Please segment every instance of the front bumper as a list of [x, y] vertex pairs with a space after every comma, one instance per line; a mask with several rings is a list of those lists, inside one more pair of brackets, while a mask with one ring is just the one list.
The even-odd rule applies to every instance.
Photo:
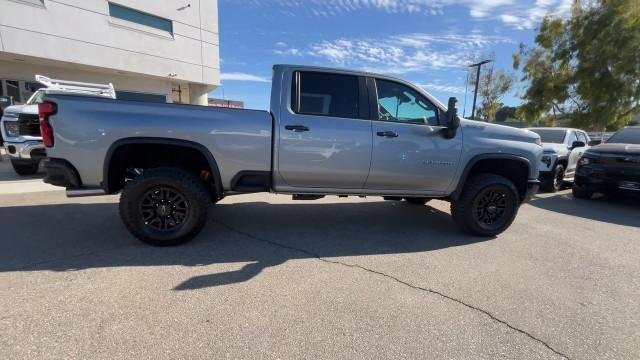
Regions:
[[40, 141], [28, 141], [17, 143], [5, 141], [4, 145], [7, 153], [10, 157], [14, 159], [33, 160], [41, 160], [46, 157], [46, 153], [44, 144]]
[[522, 203], [525, 203], [532, 199], [535, 194], [539, 191], [540, 185], [540, 180], [534, 179], [536, 180], [529, 180], [527, 185], [527, 189], [523, 198]]

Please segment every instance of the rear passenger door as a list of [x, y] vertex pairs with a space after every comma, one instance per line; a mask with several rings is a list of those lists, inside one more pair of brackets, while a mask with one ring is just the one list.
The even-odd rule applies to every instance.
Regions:
[[292, 77], [291, 99], [290, 106], [280, 114], [278, 120], [277, 171], [281, 181], [276, 182], [280, 190], [284, 186], [304, 188], [359, 189], [363, 187], [369, 171], [372, 145], [371, 122], [368, 118], [369, 113], [366, 83], [363, 77], [325, 72], [295, 71]]

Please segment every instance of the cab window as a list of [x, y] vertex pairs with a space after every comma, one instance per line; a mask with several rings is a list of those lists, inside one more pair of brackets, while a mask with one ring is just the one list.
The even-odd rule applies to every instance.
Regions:
[[301, 114], [323, 116], [345, 118], [359, 118], [359, 81], [357, 76], [332, 74], [315, 72], [298, 72], [298, 90], [295, 81], [292, 93], [292, 109], [297, 113]]
[[382, 121], [391, 121], [430, 125], [435, 126], [439, 125], [438, 118], [439, 111], [437, 107], [432, 104], [416, 91], [402, 84], [386, 80], [376, 79], [377, 94], [378, 102], [378, 119]]

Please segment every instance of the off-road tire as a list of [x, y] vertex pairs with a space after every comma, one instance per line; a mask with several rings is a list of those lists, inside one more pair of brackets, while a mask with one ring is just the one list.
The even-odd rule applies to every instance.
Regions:
[[429, 198], [419, 197], [407, 197], [403, 199], [409, 203], [415, 205], [424, 205], [431, 200]]
[[39, 169], [39, 161], [19, 160], [13, 160], [12, 158], [11, 163], [16, 173], [21, 176], [26, 176], [33, 175], [37, 173]]
[[[511, 225], [515, 218], [519, 209], [520, 201], [519, 193], [513, 183], [508, 179], [499, 175], [482, 173], [473, 175], [466, 182], [459, 198], [451, 202], [451, 212], [454, 222], [463, 230], [474, 235], [483, 236], [495, 236], [503, 232]], [[495, 225], [488, 225], [480, 220], [478, 211], [481, 201], [492, 191], [499, 195], [499, 201], [504, 200], [504, 211]]]
[[575, 184], [572, 188], [572, 193], [574, 198], [585, 199], [589, 200], [593, 196], [593, 192], [589, 191], [582, 187]]
[[552, 176], [545, 182], [543, 186], [543, 191], [551, 193], [555, 193], [561, 190], [564, 184], [564, 180], [565, 167], [561, 164], [557, 164], [554, 168], [552, 172]]
[[[184, 244], [194, 238], [204, 227], [208, 218], [208, 211], [212, 202], [208, 191], [204, 183], [196, 176], [183, 170], [175, 168], [154, 168], [145, 170], [143, 174], [128, 182], [121, 194], [119, 208], [121, 217], [128, 230], [141, 241], [154, 246], [175, 246]], [[173, 224], [176, 228], [159, 230], [143, 218], [143, 206], [147, 206], [150, 194], [155, 194], [155, 189], [168, 189], [180, 195], [185, 200], [181, 205], [188, 210], [183, 220], [179, 222], [173, 218]], [[163, 210], [161, 218], [167, 215], [167, 210]]]

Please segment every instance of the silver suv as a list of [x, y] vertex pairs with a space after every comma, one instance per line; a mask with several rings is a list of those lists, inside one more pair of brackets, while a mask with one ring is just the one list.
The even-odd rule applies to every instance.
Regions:
[[541, 127], [527, 129], [541, 136], [543, 148], [543, 154], [540, 165], [540, 173], [541, 187], [544, 191], [551, 192], [556, 192], [560, 190], [565, 182], [573, 182], [578, 161], [582, 155], [590, 146], [591, 140], [586, 132], [582, 130], [572, 128]]

